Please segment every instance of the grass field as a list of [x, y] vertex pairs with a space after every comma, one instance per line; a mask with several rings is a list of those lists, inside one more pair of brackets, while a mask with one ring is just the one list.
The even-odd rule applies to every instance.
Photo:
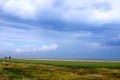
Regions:
[[54, 60], [31, 60], [13, 59], [0, 59], [0, 80], [120, 80], [120, 62], [112, 62], [108, 61], [106, 62], [88, 61], [72, 61]]

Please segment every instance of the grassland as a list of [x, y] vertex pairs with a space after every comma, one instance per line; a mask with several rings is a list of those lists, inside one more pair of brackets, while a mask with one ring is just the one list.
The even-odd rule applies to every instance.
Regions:
[[13, 59], [0, 59], [0, 80], [120, 80], [120, 62], [111, 62], [109, 61], [105, 62], [87, 61], [72, 61], [54, 60], [31, 60]]

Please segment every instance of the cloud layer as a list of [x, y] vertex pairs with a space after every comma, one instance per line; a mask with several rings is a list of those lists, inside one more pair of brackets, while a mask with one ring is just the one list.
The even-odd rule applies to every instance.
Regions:
[[19, 2], [16, 0], [0, 0], [0, 52], [3, 51], [11, 51], [17, 53], [27, 53], [31, 52], [31, 53], [55, 51], [59, 55], [67, 55], [71, 56], [76, 55], [85, 57], [88, 56], [95, 56], [89, 53], [91, 53], [102, 55], [102, 52], [103, 53], [110, 54], [108, 53], [115, 54], [112, 52], [116, 51], [117, 57], [120, 50], [118, 48], [120, 47], [119, 43], [120, 43], [120, 13], [119, 9], [120, 5], [120, 1], [118, 0], [74, 0], [76, 1], [70, 0], [20, 0]]
[[[119, 16], [120, 16], [119, 7], [120, 7], [119, 5], [120, 1], [118, 0], [99, 0], [100, 1], [94, 0], [75, 0], [77, 1], [69, 0], [64, 0], [60, 1], [52, 0], [33, 0], [35, 1], [29, 0], [20, 0], [19, 3], [15, 0], [1, 0], [1, 4], [0, 5], [3, 12], [3, 13], [18, 17], [18, 18], [25, 19], [45, 19], [49, 17], [51, 19], [56, 19], [56, 18], [61, 20], [61, 19], [66, 21], [75, 22], [84, 22], [95, 23], [93, 22], [106, 23], [120, 21]], [[52, 17], [53, 16], [55, 17]]]

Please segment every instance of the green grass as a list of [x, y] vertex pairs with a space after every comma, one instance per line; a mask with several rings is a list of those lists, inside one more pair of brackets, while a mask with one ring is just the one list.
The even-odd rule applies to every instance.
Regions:
[[[87, 61], [72, 61], [54, 60], [31, 60], [13, 59], [0, 59], [0, 80], [120, 80], [120, 62], [111, 62], [109, 61], [105, 62]], [[2, 62], [5, 61], [5, 63]]]
[[[120, 69], [120, 62], [112, 62], [108, 61], [104, 62], [88, 61], [70, 61], [56, 60], [27, 60], [13, 59], [5, 59], [7, 60], [3, 60], [6, 61], [12, 62], [23, 63], [38, 64], [52, 65], [55, 66], [67, 67], [72, 68], [101, 68], [116, 69]], [[2, 59], [0, 61], [3, 61]]]

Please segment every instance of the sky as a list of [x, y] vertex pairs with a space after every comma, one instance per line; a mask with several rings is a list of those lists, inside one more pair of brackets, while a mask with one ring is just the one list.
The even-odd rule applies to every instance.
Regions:
[[120, 59], [120, 4], [120, 0], [0, 0], [0, 57], [9, 56], [16, 58], [64, 58], [93, 59]]

